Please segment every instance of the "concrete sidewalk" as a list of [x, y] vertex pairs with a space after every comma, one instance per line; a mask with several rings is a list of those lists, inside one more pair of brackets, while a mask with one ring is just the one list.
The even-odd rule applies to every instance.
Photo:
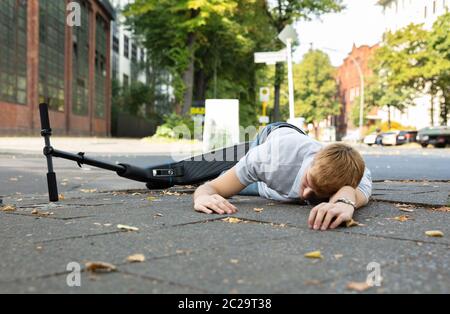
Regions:
[[[239, 220], [229, 220], [224, 216], [199, 214], [192, 210], [191, 189], [149, 192], [145, 190], [115, 191], [78, 190], [65, 193], [65, 199], [57, 204], [48, 205], [46, 195], [11, 195], [4, 198], [4, 203], [16, 205], [16, 211], [0, 211], [0, 293], [50, 293], [54, 292], [75, 293], [308, 293], [356, 293], [355, 288], [360, 288], [362, 293], [450, 293], [450, 224], [448, 202], [450, 183], [436, 182], [375, 182], [373, 199], [368, 206], [358, 211], [354, 218], [363, 225], [323, 232], [308, 230], [306, 223], [310, 207], [268, 201], [260, 198], [238, 196], [231, 199], [240, 211], [235, 217]], [[68, 287], [67, 282], [67, 265], [72, 262], [79, 263], [82, 269], [80, 287]], [[381, 286], [369, 288], [363, 284], [370, 272], [366, 269], [370, 262], [379, 265], [382, 278]], [[86, 271], [85, 264], [94, 261], [109, 262], [117, 267], [116, 271], [102, 274]], [[127, 257], [134, 254], [143, 254], [146, 259], [140, 263], [127, 263]], [[322, 259], [312, 259], [305, 257], [306, 252], [321, 251]], [[429, 237], [424, 233], [430, 230], [441, 230], [444, 237]], [[118, 224], [135, 227], [140, 230], [125, 232], [117, 229]]]
[[[80, 151], [97, 154], [131, 154], [136, 155], [141, 154], [146, 155], [150, 154], [155, 155], [168, 155], [172, 154], [179, 155], [187, 155], [191, 153], [199, 153], [202, 149], [202, 143], [197, 141], [184, 141], [150, 139], [134, 139], [112, 138], [78, 137], [51, 137], [52, 146], [60, 150], [72, 152], [76, 152]], [[42, 154], [44, 143], [43, 137], [0, 137], [0, 153], [21, 154]]]

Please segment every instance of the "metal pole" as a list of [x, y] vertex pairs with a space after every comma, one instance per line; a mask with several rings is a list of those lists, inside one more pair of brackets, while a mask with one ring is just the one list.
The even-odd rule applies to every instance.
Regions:
[[287, 55], [288, 73], [288, 77], [289, 97], [289, 113], [290, 119], [292, 122], [295, 117], [294, 106], [294, 83], [293, 78], [292, 57], [292, 41], [291, 39], [287, 39], [287, 44], [286, 42], [287, 50]]

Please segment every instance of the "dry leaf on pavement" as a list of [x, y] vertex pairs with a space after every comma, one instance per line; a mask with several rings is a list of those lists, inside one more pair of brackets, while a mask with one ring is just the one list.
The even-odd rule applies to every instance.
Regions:
[[322, 259], [323, 258], [321, 254], [321, 251], [311, 251], [313, 252], [306, 253], [304, 256], [308, 258], [318, 259]]
[[450, 212], [450, 207], [448, 207], [444, 206], [444, 207], [437, 208], [433, 208], [431, 209], [432, 211], [445, 212]]
[[125, 225], [119, 224], [118, 223], [117, 228], [124, 231], [138, 231], [139, 229], [140, 228]]
[[65, 199], [65, 198], [63, 194], [59, 194], [58, 197], [60, 201]]
[[1, 211], [7, 212], [11, 212], [16, 211], [16, 207], [13, 205], [7, 205], [0, 207]]
[[372, 287], [366, 282], [349, 282], [347, 285], [347, 289], [356, 291], [361, 292], [362, 292]]
[[41, 217], [45, 217], [55, 214], [52, 212], [41, 212], [36, 209], [35, 209], [30, 213], [33, 215], [35, 215]]
[[142, 254], [133, 254], [135, 255], [131, 255], [127, 257], [127, 261], [131, 263], [133, 263], [144, 262], [145, 260], [145, 256]]
[[96, 272], [111, 272], [116, 271], [116, 266], [115, 266], [112, 264], [104, 262], [87, 262], [85, 265], [87, 271]]
[[365, 226], [365, 225], [358, 222], [352, 219], [350, 220], [345, 223], [347, 228], [348, 228], [356, 226]]
[[431, 231], [427, 231], [424, 233], [428, 236], [433, 237], [443, 237], [444, 235], [444, 233], [442, 231], [438, 230], [429, 230]]
[[237, 218], [232, 217], [228, 217], [223, 219], [222, 220], [222, 221], [230, 223], [238, 223], [242, 222], [242, 220]]
[[93, 193], [97, 192], [97, 189], [80, 189], [81, 192], [86, 193]]
[[253, 210], [256, 212], [260, 213], [261, 212], [265, 209], [262, 208], [254, 208]]
[[410, 204], [395, 204], [395, 205], [400, 211], [409, 212], [414, 212], [414, 210], [415, 206]]
[[398, 216], [393, 218], [387, 218], [389, 219], [398, 221], [403, 222], [410, 220], [412, 220], [414, 219], [407, 215], [400, 215], [402, 216]]

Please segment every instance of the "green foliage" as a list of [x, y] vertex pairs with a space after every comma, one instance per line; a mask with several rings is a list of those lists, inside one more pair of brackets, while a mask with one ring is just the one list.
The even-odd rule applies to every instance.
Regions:
[[402, 110], [412, 104], [412, 100], [421, 93], [430, 93], [435, 96], [439, 95], [442, 99], [441, 112], [441, 122], [447, 125], [447, 117], [450, 110], [450, 35], [449, 31], [450, 25], [450, 13], [446, 13], [438, 18], [430, 31], [425, 30], [422, 25], [412, 24], [394, 33], [389, 32], [385, 34], [383, 43], [376, 53], [372, 65], [376, 77], [369, 83], [369, 99], [378, 106], [389, 106]]
[[191, 139], [194, 134], [194, 121], [190, 117], [182, 116], [181, 116], [174, 113], [164, 116], [164, 123], [158, 127], [156, 132], [155, 137], [160, 138], [176, 138], [178, 134], [175, 132], [177, 128], [186, 128], [191, 133]]
[[327, 54], [319, 50], [310, 50], [304, 57], [303, 61], [299, 65], [295, 67], [296, 105], [296, 114], [305, 118], [306, 123], [313, 123], [314, 125], [331, 115], [335, 115], [339, 113], [339, 104], [336, 100], [336, 93], [337, 89], [335, 77], [335, 69], [331, 64], [330, 60]]

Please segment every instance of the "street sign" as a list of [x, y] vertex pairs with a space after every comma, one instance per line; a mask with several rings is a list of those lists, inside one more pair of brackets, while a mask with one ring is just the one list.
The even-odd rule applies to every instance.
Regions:
[[270, 98], [270, 88], [268, 87], [262, 87], [261, 89], [260, 87], [259, 98], [260, 102], [269, 102]]
[[287, 25], [283, 30], [278, 36], [279, 39], [286, 45], [290, 39], [291, 44], [295, 42], [297, 40], [298, 36], [298, 35], [296, 31], [291, 25]]
[[259, 116], [259, 122], [262, 124], [268, 124], [269, 122], [269, 117], [267, 116]]
[[205, 107], [206, 110], [203, 137], [203, 150], [206, 152], [238, 144], [240, 140], [239, 117], [239, 100], [235, 99], [207, 99]]
[[287, 60], [287, 53], [286, 49], [282, 49], [282, 50], [274, 52], [259, 52], [254, 54], [254, 57], [255, 63], [264, 63], [270, 65], [277, 64], [275, 63], [282, 62], [286, 62]]

